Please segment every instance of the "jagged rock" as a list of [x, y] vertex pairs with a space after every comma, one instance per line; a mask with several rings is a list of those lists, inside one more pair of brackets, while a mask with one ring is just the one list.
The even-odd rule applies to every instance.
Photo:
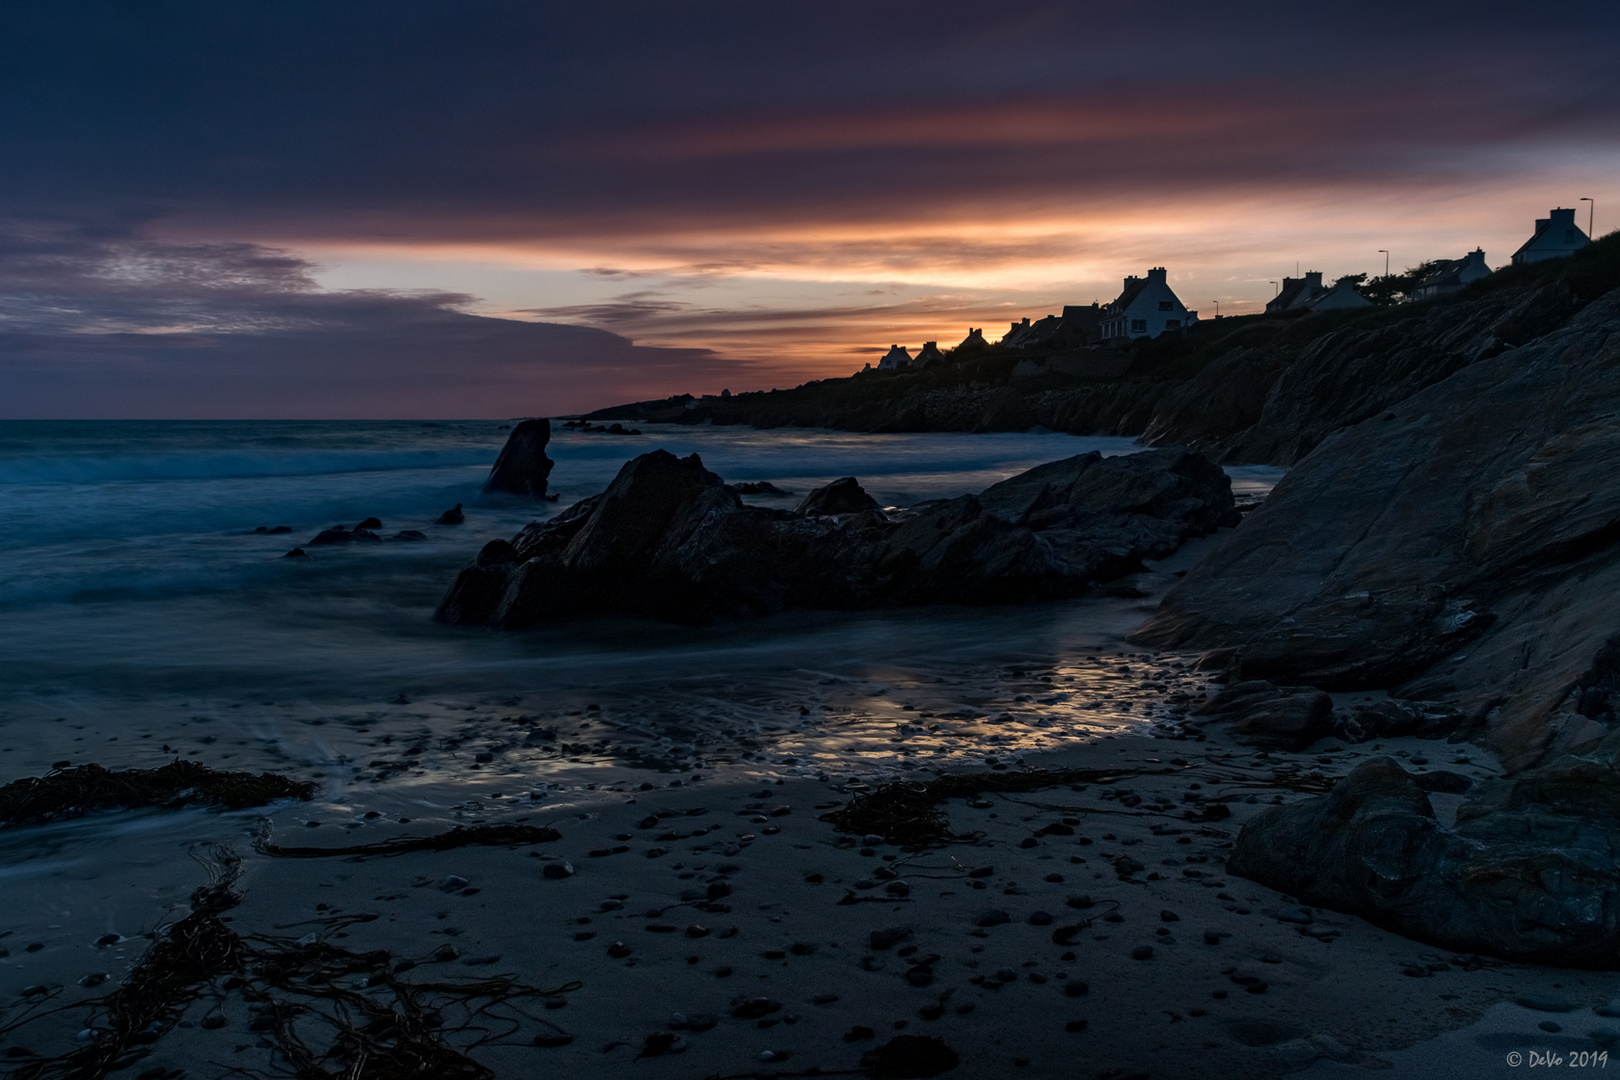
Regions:
[[878, 503], [862, 488], [854, 477], [844, 477], [810, 492], [796, 509], [798, 513], [812, 515], [830, 515], [849, 514], [878, 509]]
[[312, 546], [324, 546], [348, 543], [356, 537], [344, 525], [336, 525], [328, 529], [323, 530], [308, 542]]
[[1356, 706], [1352, 716], [1336, 722], [1334, 734], [1348, 742], [1363, 742], [1369, 740], [1413, 736], [1430, 739], [1446, 738], [1456, 732], [1466, 718], [1456, 710], [1437, 702], [1418, 702], [1390, 698], [1370, 705]]
[[1482, 737], [1514, 770], [1593, 743], [1607, 733], [1620, 676], [1620, 542], [1620, 487], [1612, 479], [1620, 438], [1620, 296], [1619, 290], [1592, 303], [1564, 329], [1467, 366], [1376, 416], [1323, 442], [1172, 592], [1132, 641], [1161, 648], [1236, 648], [1242, 677], [1308, 683], [1328, 689], [1393, 688], [1403, 697], [1439, 701], [1486, 725]]
[[1310, 687], [1284, 687], [1261, 680], [1250, 680], [1229, 685], [1208, 702], [1194, 710], [1195, 715], [1228, 722], [1232, 734], [1244, 742], [1266, 748], [1297, 752], [1334, 732], [1332, 701], [1328, 694]]
[[436, 524], [443, 525], [457, 525], [464, 524], [465, 518], [461, 503], [457, 503], [454, 507], [446, 511], [436, 520]]
[[1458, 811], [1455, 831], [1440, 827], [1424, 789], [1391, 758], [1379, 757], [1361, 763], [1325, 797], [1267, 809], [1243, 826], [1226, 870], [1292, 896], [1304, 903], [1357, 915], [1410, 937], [1454, 950], [1489, 954], [1516, 961], [1608, 969], [1620, 968], [1620, 873], [1612, 854], [1620, 837], [1620, 736], [1612, 736], [1587, 755], [1566, 757], [1510, 780], [1483, 784]]
[[[746, 506], [694, 455], [681, 459], [661, 450], [630, 460], [605, 492], [524, 529], [512, 542], [490, 543], [460, 576], [437, 612], [442, 622], [512, 628], [590, 613], [617, 613], [689, 621], [798, 608], [850, 608], [937, 603], [1006, 603], [1075, 595], [1094, 585], [1140, 569], [1142, 558], [1163, 558], [1189, 537], [1208, 533], [1233, 517], [1229, 481], [1199, 455], [1174, 449], [1106, 459], [1093, 453], [1043, 467], [1039, 478], [1015, 477], [976, 496], [926, 502], [889, 516], [874, 506], [831, 514]], [[852, 479], [844, 491], [863, 495]]]
[[502, 492], [543, 499], [547, 493], [548, 477], [555, 463], [545, 454], [551, 432], [548, 418], [524, 420], [514, 427], [499, 455], [484, 486], [486, 492]]

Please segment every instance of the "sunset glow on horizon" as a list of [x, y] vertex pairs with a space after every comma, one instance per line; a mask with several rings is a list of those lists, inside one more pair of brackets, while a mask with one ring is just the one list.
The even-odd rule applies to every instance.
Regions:
[[[1187, 306], [1208, 316], [1259, 311], [1284, 275], [1382, 273], [1385, 248], [1394, 270], [1480, 248], [1500, 267], [1550, 208], [1595, 198], [1598, 233], [1620, 208], [1620, 93], [1609, 52], [1616, 15], [1601, 5], [1552, 25], [1511, 5], [1364, 6], [1352, 26], [1324, 12], [1166, 10], [1176, 36], [1144, 40], [1127, 5], [1026, 3], [984, 10], [818, 6], [791, 14], [709, 3], [678, 16], [607, 4], [582, 14], [497, 5], [474, 17], [448, 9], [399, 20], [365, 6], [261, 22], [218, 11], [168, 22], [108, 11], [92, 32], [64, 17], [7, 15], [6, 49], [23, 75], [0, 118], [0, 146], [16, 166], [0, 177], [0, 381], [9, 415], [99, 415], [160, 407], [175, 415], [307, 415], [322, 372], [346, 371], [319, 399], [322, 415], [409, 415], [457, 402], [464, 415], [567, 412], [641, 396], [765, 388], [851, 372], [893, 344], [956, 343], [975, 325], [996, 340], [1011, 322], [1117, 296], [1122, 278], [1161, 265]], [[247, 366], [254, 391], [209, 385], [219, 364]], [[404, 372], [409, 385], [368, 393], [367, 381]]]

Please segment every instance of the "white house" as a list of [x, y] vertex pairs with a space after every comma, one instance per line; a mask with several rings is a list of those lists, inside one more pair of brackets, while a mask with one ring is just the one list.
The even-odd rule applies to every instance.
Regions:
[[1364, 308], [1372, 306], [1372, 302], [1356, 290], [1354, 275], [1338, 278], [1332, 287], [1323, 291], [1308, 303], [1311, 311]]
[[1485, 254], [1482, 249], [1476, 249], [1461, 259], [1439, 261], [1432, 273], [1415, 287], [1414, 298], [1425, 299], [1456, 292], [1472, 282], [1488, 276], [1493, 272], [1485, 262]]
[[1308, 308], [1328, 291], [1322, 284], [1323, 274], [1319, 271], [1309, 271], [1300, 278], [1284, 277], [1280, 290], [1273, 300], [1265, 304], [1266, 315], [1278, 315], [1290, 311], [1301, 311]]
[[913, 359], [904, 347], [894, 344], [886, 355], [882, 358], [877, 366], [879, 370], [897, 370], [910, 367]]
[[1536, 220], [1535, 233], [1512, 255], [1512, 264], [1531, 263], [1568, 256], [1587, 245], [1591, 241], [1575, 222], [1575, 210], [1571, 208], [1556, 208], [1551, 210], [1549, 218]]
[[1101, 335], [1104, 339], [1155, 338], [1164, 332], [1189, 326], [1197, 321], [1197, 313], [1186, 308], [1169, 287], [1165, 267], [1150, 268], [1145, 278], [1126, 277], [1121, 295], [1107, 307], [1101, 322]]

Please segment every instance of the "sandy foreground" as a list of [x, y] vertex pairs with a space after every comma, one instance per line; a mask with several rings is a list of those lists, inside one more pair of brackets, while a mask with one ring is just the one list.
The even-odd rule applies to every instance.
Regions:
[[[1057, 753], [1024, 755], [1023, 767], [1118, 770], [1118, 779], [946, 803], [955, 842], [914, 852], [838, 832], [819, 815], [847, 804], [851, 791], [842, 781], [702, 782], [579, 798], [563, 812], [512, 799], [464, 812], [464, 821], [552, 824], [561, 839], [517, 848], [476, 847], [359, 859], [266, 857], [245, 843], [260, 815], [226, 815], [241, 841], [240, 904], [223, 916], [239, 936], [388, 952], [396, 980], [449, 981], [511, 976], [543, 994], [511, 999], [478, 1015], [444, 1009], [445, 1039], [502, 1077], [744, 1076], [856, 1069], [863, 1053], [899, 1034], [936, 1036], [961, 1056], [956, 1075], [1071, 1077], [1341, 1077], [1376, 1069], [1394, 1077], [1510, 1075], [1509, 1052], [1569, 1055], [1601, 1050], [1616, 1022], [1585, 1011], [1620, 994], [1620, 978], [1463, 957], [1394, 936], [1346, 915], [1297, 908], [1285, 897], [1223, 872], [1223, 857], [1246, 816], [1345, 771], [1374, 747], [1262, 756], [1214, 737], [1204, 742], [1115, 736]], [[4, 1021], [106, 991], [77, 985], [89, 972], [107, 972], [114, 986], [153, 944], [145, 937], [95, 945], [100, 931], [57, 909], [49, 926], [18, 925], [0, 978], [13, 1003]], [[290, 1074], [247, 1001], [217, 978], [123, 1075], [159, 1077]], [[221, 816], [192, 812], [130, 819], [183, 844], [192, 829], [194, 861], [154, 863], [126, 884], [142, 897], [132, 915], [166, 894], [175, 919], [187, 912], [181, 898], [205, 881]], [[274, 843], [318, 846], [423, 834], [417, 823], [356, 813], [350, 830], [302, 828], [308, 806], [273, 811]], [[88, 1010], [73, 1007], [7, 1032], [7, 1066], [73, 1049]], [[1489, 776], [1495, 768], [1479, 749], [1400, 739], [1378, 745], [1418, 766]], [[314, 1047], [332, 1041], [321, 1000], [278, 999], [312, 1008], [292, 1025]], [[1225, 798], [1230, 819], [1187, 822], [1185, 796]], [[336, 980], [381, 1002], [394, 999], [381, 969]], [[1434, 797], [1443, 815], [1460, 797]]]

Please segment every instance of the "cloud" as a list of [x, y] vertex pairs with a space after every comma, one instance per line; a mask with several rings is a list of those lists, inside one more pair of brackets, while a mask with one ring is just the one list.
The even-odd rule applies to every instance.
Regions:
[[12, 417], [480, 417], [573, 412], [615, 400], [658, 396], [723, 381], [737, 372], [709, 350], [645, 348], [602, 329], [475, 316], [457, 309], [470, 299], [458, 294], [316, 289], [307, 263], [283, 253], [245, 244], [191, 246], [35, 231], [0, 235], [0, 415]]

